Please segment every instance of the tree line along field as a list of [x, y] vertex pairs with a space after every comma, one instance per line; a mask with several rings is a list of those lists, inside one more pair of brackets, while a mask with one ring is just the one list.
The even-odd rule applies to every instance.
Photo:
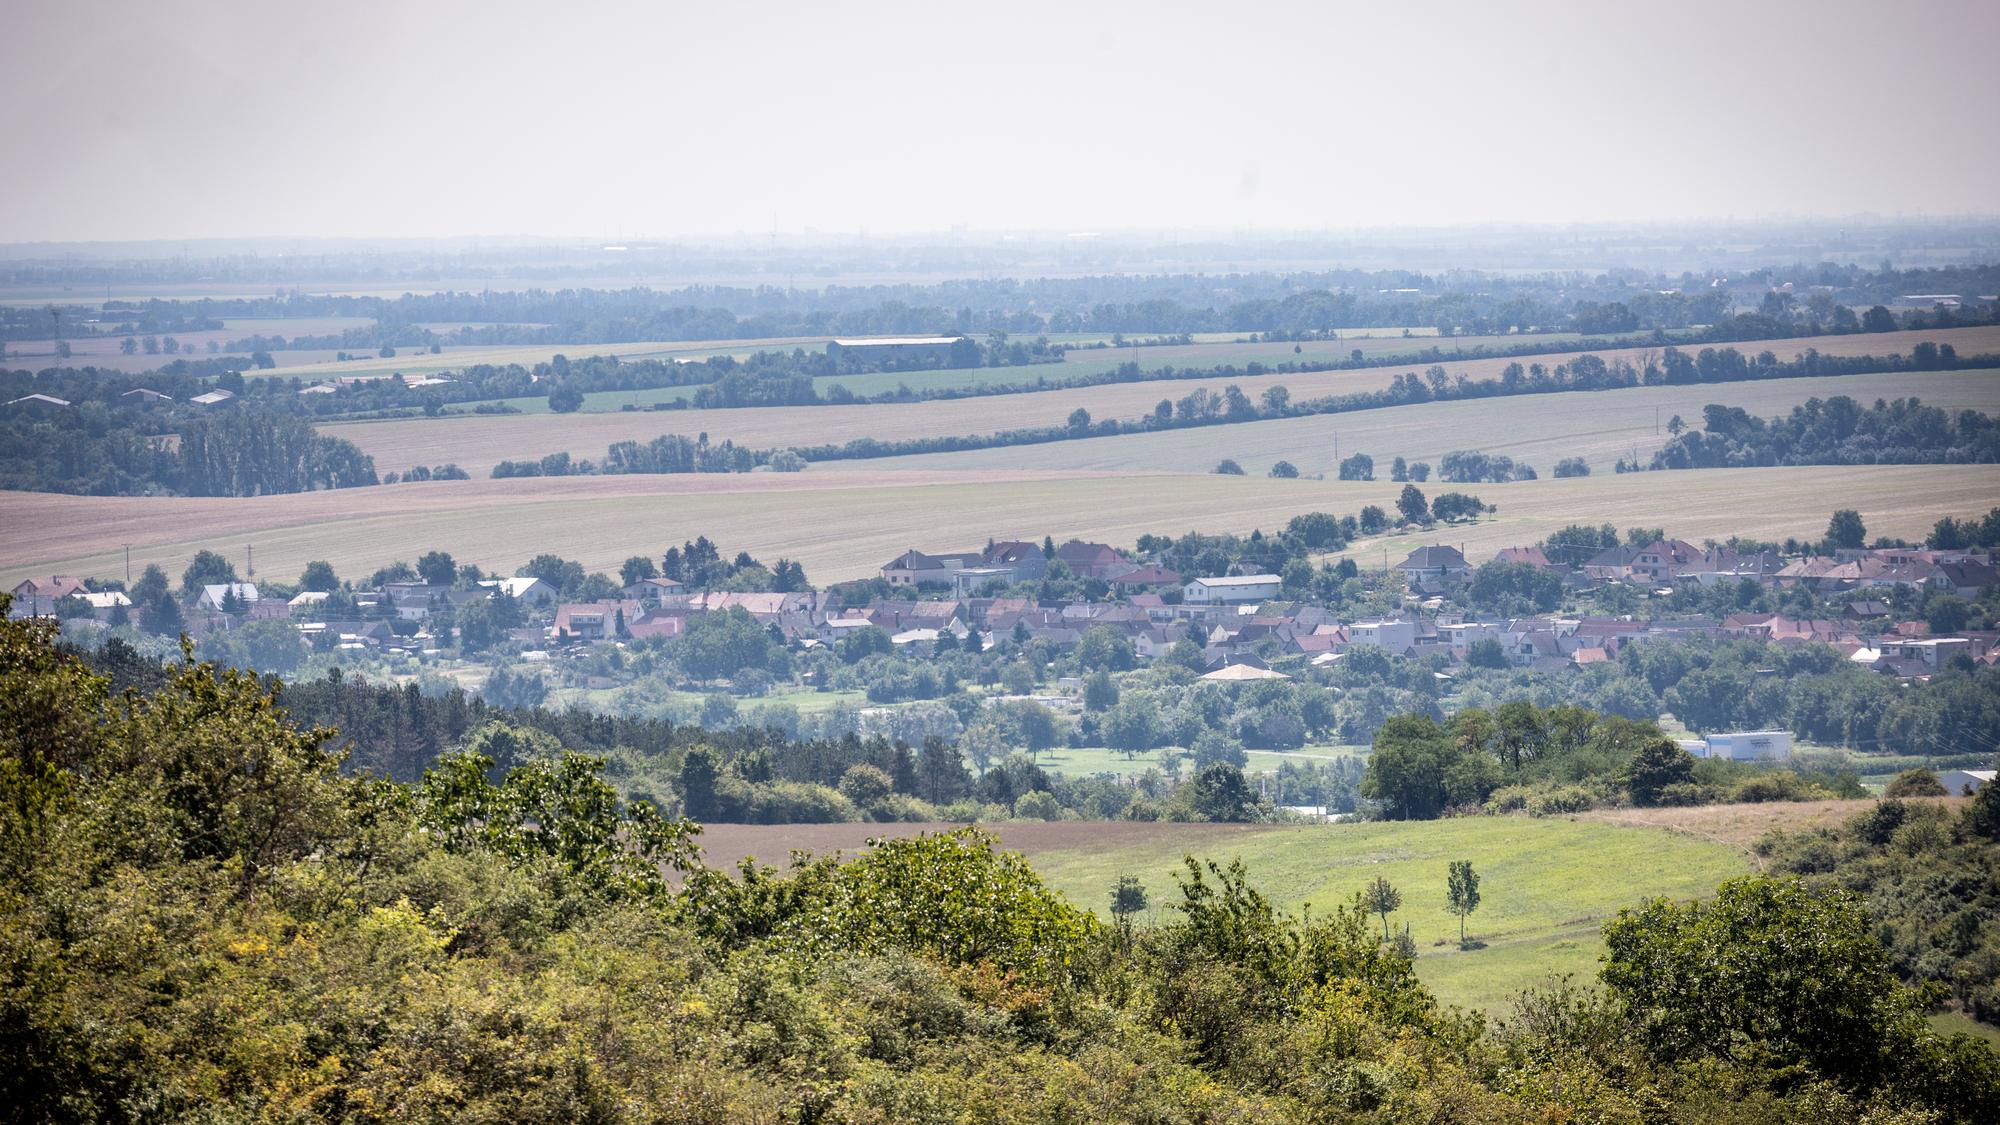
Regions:
[[[214, 549], [241, 563], [254, 542], [258, 571], [293, 580], [309, 560], [327, 559], [343, 574], [362, 573], [433, 548], [505, 573], [539, 553], [555, 552], [599, 571], [701, 535], [762, 558], [795, 558], [817, 584], [874, 576], [883, 562], [908, 548], [970, 549], [993, 537], [1072, 537], [1129, 545], [1144, 533], [1233, 532], [1277, 528], [1304, 511], [1352, 514], [1368, 504], [1392, 507], [1402, 484], [1191, 475], [886, 471], [877, 473], [724, 474], [448, 481], [248, 498], [86, 497], [39, 493], [0, 493], [0, 580], [10, 585], [31, 574], [124, 575], [124, 543], [130, 543], [133, 574], [153, 562], [178, 575], [198, 549]], [[1499, 509], [1482, 521], [1357, 542], [1346, 553], [1376, 568], [1427, 542], [1461, 544], [1475, 559], [1508, 545], [1529, 544], [1575, 521], [1663, 527], [1686, 539], [1818, 537], [1833, 507], [1856, 508], [1873, 534], [1920, 538], [1941, 518], [1985, 511], [2000, 492], [2000, 467], [1939, 465], [1854, 468], [1833, 466], [1631, 474], [1461, 486]]]
[[1394, 456], [1436, 465], [1444, 453], [1462, 449], [1509, 455], [1547, 475], [1559, 459], [1581, 456], [1598, 472], [1610, 472], [1617, 459], [1636, 454], [1642, 463], [1670, 439], [1665, 424], [1676, 414], [1691, 428], [1701, 428], [1703, 406], [1713, 403], [1741, 407], [1757, 417], [1779, 416], [1810, 399], [1846, 395], [1868, 405], [1878, 398], [1916, 397], [1935, 407], [2000, 412], [2000, 369], [1943, 372], [1907, 372], [1648, 387], [1433, 402], [1370, 410], [992, 448], [826, 463], [814, 471], [840, 471], [851, 466], [873, 469], [1005, 469], [1029, 467], [1082, 470], [1204, 472], [1229, 457], [1250, 474], [1263, 474], [1278, 460], [1289, 460], [1302, 474], [1336, 474], [1339, 459], [1361, 452], [1375, 458], [1377, 475], [1387, 477]]
[[[1177, 399], [1202, 386], [1216, 393], [1234, 384], [1255, 400], [1270, 386], [1285, 385], [1294, 400], [1382, 389], [1401, 371], [1391, 368], [1123, 383], [982, 398], [841, 406], [788, 406], [593, 415], [472, 415], [324, 425], [322, 433], [350, 440], [373, 457], [382, 473], [451, 462], [483, 477], [498, 460], [535, 458], [558, 452], [598, 460], [612, 443], [625, 440], [646, 441], [663, 434], [708, 435], [713, 443], [728, 439], [756, 449], [820, 445], [867, 437], [883, 440], [987, 434], [1012, 428], [1061, 425], [1079, 407], [1098, 419], [1131, 419], [1150, 413], [1161, 399]], [[1953, 345], [1963, 355], [2000, 351], [2000, 325], [1975, 328], [1825, 337], [1735, 345], [1753, 354], [1768, 347], [1785, 359], [1814, 346], [1827, 355], [1902, 354], [1925, 339]], [[1497, 377], [1514, 358], [1445, 362], [1446, 373], [1476, 379]], [[1634, 348], [1597, 352], [1608, 363], [1621, 358], [1639, 365], [1660, 349]], [[995, 371], [1029, 381], [1043, 370], [1042, 366], [975, 370], [983, 378]], [[1567, 356], [1521, 357], [1518, 363], [1561, 363]]]
[[[1484, 817], [1425, 822], [1381, 822], [1320, 826], [1252, 826], [1110, 823], [1003, 824], [996, 827], [1003, 845], [1023, 852], [1039, 874], [1073, 902], [1108, 918], [1109, 893], [1121, 875], [1136, 875], [1148, 889], [1151, 920], [1167, 918], [1186, 855], [1223, 864], [1241, 858], [1254, 885], [1282, 910], [1342, 905], [1380, 875], [1402, 892], [1403, 906], [1389, 918], [1395, 931], [1406, 923], [1418, 949], [1417, 973], [1444, 1002], [1505, 1016], [1519, 990], [1568, 972], [1583, 980], [1594, 976], [1601, 947], [1598, 929], [1616, 911], [1653, 895], [1686, 898], [1710, 894], [1721, 881], [1753, 870], [1743, 847], [1648, 827], [1627, 827], [1583, 820]], [[707, 826], [702, 839], [708, 863], [725, 863], [749, 854], [782, 866], [790, 848], [858, 850], [870, 836], [911, 834], [926, 826], [855, 824], [816, 826]], [[1452, 860], [1470, 860], [1481, 879], [1482, 902], [1467, 920], [1467, 934], [1485, 947], [1457, 950], [1458, 920], [1445, 909], [1445, 871]]]

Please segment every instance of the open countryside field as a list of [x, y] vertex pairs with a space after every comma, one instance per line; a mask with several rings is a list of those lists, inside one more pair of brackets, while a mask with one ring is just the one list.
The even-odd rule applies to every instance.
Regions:
[[[260, 572], [291, 580], [312, 559], [326, 559], [348, 575], [437, 548], [484, 567], [509, 572], [535, 554], [554, 551], [596, 570], [614, 570], [625, 559], [705, 534], [727, 550], [798, 559], [817, 583], [872, 576], [883, 561], [914, 545], [936, 550], [972, 548], [988, 537], [1075, 536], [1128, 545], [1142, 533], [1225, 532], [1277, 527], [1301, 512], [1353, 513], [1365, 504], [1392, 505], [1399, 484], [1155, 474], [808, 472], [797, 474], [688, 475], [449, 481], [249, 498], [91, 497], [19, 492], [0, 493], [0, 580], [10, 586], [29, 574], [123, 575], [123, 544], [131, 544], [133, 573], [155, 561], [177, 576], [197, 549], [216, 549], [241, 563], [252, 542]], [[1947, 465], [1687, 471], [1472, 486], [1499, 514], [1476, 523], [1358, 543], [1349, 552], [1368, 566], [1428, 542], [1461, 543], [1476, 558], [1507, 545], [1531, 543], [1566, 524], [1581, 521], [1664, 527], [1686, 538], [1819, 536], [1834, 505], [1858, 509], [1872, 534], [1919, 537], [1941, 517], [1985, 512], [2000, 495], [2000, 467]]]
[[[1748, 857], [1737, 847], [1649, 829], [1576, 821], [1501, 817], [1425, 822], [1289, 827], [1108, 823], [1002, 824], [996, 830], [1003, 844], [1022, 851], [1050, 883], [1077, 904], [1105, 915], [1109, 892], [1121, 875], [1133, 874], [1147, 885], [1154, 921], [1167, 919], [1183, 857], [1245, 862], [1253, 884], [1282, 909], [1327, 909], [1346, 902], [1379, 874], [1403, 892], [1404, 907], [1390, 917], [1395, 927], [1407, 923], [1419, 949], [1418, 974], [1445, 1002], [1506, 1015], [1516, 992], [1562, 972], [1594, 977], [1602, 922], [1618, 910], [1651, 896], [1694, 897], [1710, 893], [1721, 881], [1751, 871]], [[789, 848], [856, 849], [870, 836], [913, 834], [920, 826], [859, 824], [818, 826], [710, 826], [702, 838], [710, 863], [728, 863], [747, 854], [782, 866]], [[1457, 919], [1444, 909], [1446, 866], [1459, 858], [1470, 860], [1481, 877], [1482, 902], [1466, 930], [1486, 948], [1457, 950]]]
[[1339, 458], [1363, 452], [1375, 458], [1377, 475], [1386, 477], [1394, 456], [1436, 464], [1445, 452], [1468, 449], [1511, 456], [1547, 475], [1562, 457], [1583, 456], [1596, 472], [1609, 472], [1618, 459], [1635, 453], [1643, 462], [1669, 440], [1664, 423], [1676, 415], [1698, 430], [1705, 404], [1738, 406], [1761, 418], [1783, 414], [1813, 397], [1851, 396], [1868, 405], [1878, 398], [1917, 397], [1934, 406], [2000, 412], [2000, 368], [1974, 371], [1894, 373], [1637, 388], [1417, 404], [1373, 410], [1028, 445], [827, 463], [823, 472], [863, 465], [869, 469], [1010, 469], [1027, 467], [1084, 470], [1210, 471], [1222, 458], [1234, 458], [1249, 474], [1263, 474], [1278, 460], [1288, 460], [1304, 474], [1336, 474]]
[[[322, 432], [351, 440], [374, 457], [381, 472], [452, 462], [482, 476], [498, 461], [566, 451], [576, 457], [601, 458], [609, 444], [623, 440], [646, 441], [663, 434], [709, 434], [713, 442], [728, 439], [756, 448], [816, 445], [869, 437], [885, 440], [989, 433], [1018, 427], [1059, 425], [1078, 407], [1098, 418], [1134, 418], [1149, 412], [1162, 399], [1177, 399], [1204, 385], [1217, 393], [1234, 383], [1255, 399], [1270, 386], [1285, 385], [1294, 399], [1381, 389], [1399, 373], [1396, 369], [1364, 369], [1221, 379], [1175, 380], [1097, 386], [977, 399], [848, 406], [787, 406], [705, 411], [548, 416], [474, 416], [353, 423], [321, 427]], [[1740, 346], [1753, 352], [1767, 347], [1783, 356], [1817, 345], [1826, 354], [1901, 354], [1922, 340], [1950, 341], [1963, 355], [2000, 351], [2000, 326], [1941, 331], [1829, 337]], [[1447, 372], [1481, 378], [1496, 376], [1512, 359], [1444, 363]], [[1639, 363], [1655, 348], [1599, 352], [1608, 361], [1620, 356]], [[1039, 368], [1006, 368], [1001, 371], [1037, 373]]]
[[[1436, 335], [1404, 337], [1384, 331], [1377, 335], [1302, 342], [1280, 341], [1240, 343], [1233, 340], [1129, 349], [1079, 351], [1066, 354], [1063, 369], [1067, 375], [1093, 374], [1112, 370], [1132, 360], [1149, 369], [1169, 365], [1180, 368], [1262, 363], [1268, 366], [1289, 362], [1321, 362], [1346, 359], [1358, 350], [1368, 359], [1420, 354], [1434, 346], [1449, 352], [1454, 348], [1511, 347], [1533, 344], [1566, 345], [1588, 338], [1577, 333], [1471, 336], [1437, 339]], [[1604, 338], [1605, 349], [1617, 348], [1619, 337]]]
[[[223, 349], [233, 341], [252, 336], [332, 335], [374, 323], [369, 317], [323, 316], [267, 318], [225, 318], [222, 329], [180, 332], [135, 333], [135, 339], [172, 337], [179, 345], [178, 354], [147, 354], [142, 348], [130, 357], [122, 353], [123, 334], [64, 338], [73, 353], [67, 361], [56, 356], [56, 339], [9, 341], [0, 368], [35, 370], [58, 366], [87, 366], [132, 373], [148, 371], [179, 359], [197, 360], [244, 353], [208, 352], [210, 342]], [[333, 358], [335, 351], [304, 350], [272, 353], [278, 364], [316, 362]]]
[[637, 342], [610, 344], [532, 345], [444, 345], [438, 355], [423, 349], [402, 349], [396, 357], [363, 356], [345, 361], [318, 361], [307, 364], [288, 364], [284, 352], [272, 353], [279, 367], [263, 374], [323, 378], [357, 378], [446, 373], [481, 364], [497, 365], [518, 364], [529, 367], [550, 361], [558, 353], [575, 359], [592, 355], [615, 355], [624, 360], [679, 358], [698, 358], [726, 354], [744, 356], [762, 348], [823, 345], [825, 337], [750, 341]]

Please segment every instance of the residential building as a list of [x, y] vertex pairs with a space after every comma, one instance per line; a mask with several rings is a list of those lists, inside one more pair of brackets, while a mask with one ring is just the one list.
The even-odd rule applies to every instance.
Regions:
[[1064, 563], [1074, 576], [1086, 578], [1113, 578], [1116, 572], [1133, 568], [1131, 562], [1109, 545], [1071, 539], [1057, 548], [1054, 558]]
[[1552, 564], [1540, 547], [1509, 547], [1503, 549], [1496, 554], [1494, 561], [1505, 563], [1534, 566], [1543, 569], [1552, 569]]
[[1379, 647], [1397, 654], [1404, 653], [1416, 644], [1418, 631], [1415, 621], [1391, 620], [1358, 621], [1347, 627], [1348, 647]]
[[225, 601], [233, 595], [235, 600], [247, 612], [249, 605], [259, 600], [260, 595], [255, 585], [247, 582], [204, 585], [196, 603], [197, 608], [221, 613]]
[[527, 606], [544, 608], [555, 603], [560, 595], [553, 585], [537, 577], [527, 576], [517, 576], [483, 581], [481, 585], [491, 587]]
[[1393, 568], [1413, 582], [1434, 582], [1460, 579], [1470, 575], [1472, 568], [1458, 548], [1446, 545], [1431, 545], [1419, 548]]
[[679, 594], [685, 591], [685, 585], [676, 579], [661, 577], [642, 579], [624, 588], [622, 593], [625, 598], [657, 601], [666, 596]]
[[552, 639], [593, 641], [619, 636], [621, 629], [629, 633], [630, 624], [644, 616], [643, 606], [637, 601], [625, 599], [559, 605], [549, 635]]

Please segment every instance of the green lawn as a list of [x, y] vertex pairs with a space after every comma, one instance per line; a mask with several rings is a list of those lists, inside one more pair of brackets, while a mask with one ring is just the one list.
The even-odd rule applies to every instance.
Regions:
[[[1407, 923], [1419, 949], [1418, 974], [1445, 1002], [1504, 1015], [1518, 991], [1559, 972], [1594, 978], [1600, 951], [1599, 926], [1618, 909], [1652, 896], [1692, 897], [1709, 894], [1722, 880], [1751, 871], [1746, 855], [1731, 847], [1651, 830], [1563, 820], [1494, 817], [1411, 823], [1386, 823], [1274, 828], [1230, 837], [1213, 860], [1243, 859], [1256, 886], [1281, 908], [1296, 909], [1309, 902], [1322, 909], [1345, 901], [1380, 874], [1403, 893], [1403, 908], [1390, 917], [1394, 927]], [[1174, 879], [1182, 858], [1172, 839], [1032, 854], [1033, 866], [1076, 903], [1104, 912], [1108, 892], [1122, 873], [1140, 876], [1159, 915], [1177, 896]], [[1482, 902], [1466, 930], [1486, 947], [1461, 953], [1456, 947], [1457, 919], [1444, 909], [1447, 865], [1468, 858], [1481, 877]]]

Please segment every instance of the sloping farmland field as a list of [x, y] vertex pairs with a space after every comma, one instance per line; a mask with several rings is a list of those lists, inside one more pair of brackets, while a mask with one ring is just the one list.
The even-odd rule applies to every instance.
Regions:
[[[1294, 399], [1381, 389], [1400, 373], [1396, 368], [1128, 383], [970, 399], [850, 406], [799, 406], [586, 415], [472, 416], [342, 424], [322, 427], [323, 432], [351, 440], [376, 458], [378, 471], [402, 471], [418, 464], [455, 463], [481, 476], [496, 462], [568, 451], [573, 457], [601, 458], [609, 444], [624, 440], [646, 441], [661, 434], [708, 434], [714, 443], [727, 439], [756, 448], [837, 444], [864, 437], [886, 440], [990, 433], [1013, 428], [1062, 424], [1076, 408], [1087, 409], [1094, 418], [1135, 418], [1150, 412], [1161, 399], [1177, 399], [1202, 386], [1216, 393], [1233, 384], [1255, 399], [1271, 386], [1285, 385]], [[1813, 345], [1830, 354], [1885, 354], [1906, 352], [1921, 339], [1953, 343], [1962, 354], [2000, 352], [2000, 326], [1945, 331], [1846, 336], [1739, 345], [1750, 352], [1768, 347], [1783, 357]], [[1443, 364], [1448, 374], [1480, 378], [1495, 376], [1512, 360], [1474, 360]], [[1621, 356], [1638, 363], [1657, 348], [1598, 352], [1607, 362]], [[1037, 367], [1004, 369], [1038, 374]]]
[[[873, 575], [881, 563], [906, 548], [968, 549], [991, 537], [1079, 536], [1126, 545], [1142, 534], [1275, 528], [1302, 511], [1357, 512], [1364, 504], [1392, 505], [1401, 484], [1186, 475], [810, 471], [806, 473], [450, 481], [251, 498], [86, 497], [38, 493], [0, 493], [0, 580], [9, 585], [30, 574], [123, 575], [122, 544], [131, 543], [133, 572], [155, 561], [177, 576], [197, 549], [217, 549], [242, 564], [253, 542], [259, 571], [292, 579], [310, 559], [328, 559], [345, 575], [436, 549], [505, 573], [538, 553], [556, 552], [598, 571], [704, 534], [730, 551], [799, 559], [818, 583]], [[1499, 510], [1482, 522], [1354, 545], [1352, 553], [1368, 564], [1431, 541], [1465, 544], [1471, 555], [1537, 539], [1572, 521], [1662, 526], [1686, 538], [1818, 536], [1832, 506], [1857, 508], [1872, 534], [1918, 537], [1942, 517], [1985, 512], [2000, 496], [2000, 466], [1909, 466], [1726, 470], [1611, 475], [1468, 487]]]
[[1700, 429], [1703, 407], [1711, 403], [1742, 408], [1759, 417], [1779, 416], [1810, 399], [1848, 395], [1869, 406], [1878, 398], [1916, 397], [1933, 406], [2000, 413], [2000, 370], [1892, 373], [1624, 389], [1427, 403], [1374, 410], [996, 448], [827, 463], [822, 469], [1008, 469], [1029, 467], [1082, 470], [1210, 471], [1223, 458], [1233, 459], [1250, 474], [1263, 474], [1278, 460], [1288, 460], [1302, 473], [1335, 475], [1340, 458], [1363, 452], [1374, 458], [1376, 475], [1386, 477], [1394, 456], [1436, 464], [1446, 451], [1469, 450], [1508, 455], [1547, 476], [1560, 458], [1582, 456], [1595, 472], [1610, 472], [1617, 459], [1636, 454], [1642, 462], [1669, 440], [1666, 424], [1677, 414], [1691, 428]]

